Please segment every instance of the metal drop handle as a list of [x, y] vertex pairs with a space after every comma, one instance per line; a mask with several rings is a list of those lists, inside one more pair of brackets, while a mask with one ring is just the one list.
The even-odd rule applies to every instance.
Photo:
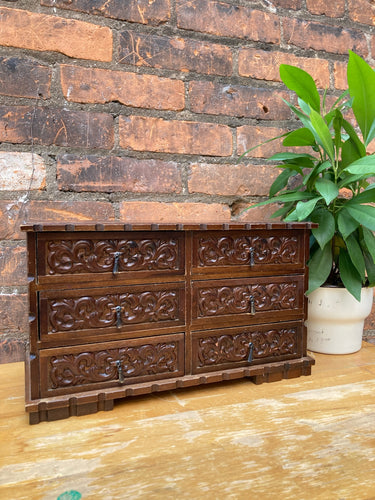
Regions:
[[116, 361], [116, 365], [118, 373], [118, 381], [120, 384], [124, 384], [125, 383], [125, 379], [122, 367], [121, 362], [122, 361], [118, 360]]
[[251, 267], [254, 266], [254, 247], [251, 246], [249, 249], [250, 257], [250, 265]]
[[121, 306], [117, 306], [115, 307], [116, 319], [116, 327], [119, 328], [122, 326], [121, 315]]
[[119, 259], [121, 255], [121, 252], [115, 252], [114, 255], [114, 261], [113, 268], [112, 272], [114, 276], [115, 275], [118, 274], [119, 270]]
[[256, 311], [255, 309], [255, 305], [254, 296], [252, 295], [250, 295], [250, 313], [251, 315], [255, 315]]
[[253, 356], [254, 346], [252, 342], [250, 342], [249, 345], [249, 353], [247, 361], [250, 363], [253, 361]]

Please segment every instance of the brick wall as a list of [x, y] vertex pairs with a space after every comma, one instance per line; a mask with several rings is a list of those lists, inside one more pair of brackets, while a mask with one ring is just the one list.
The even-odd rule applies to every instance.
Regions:
[[[375, 4], [369, 0], [339, 0], [333, 3], [322, 0], [126, 0], [74, 0], [0, 1], [0, 351], [0, 362], [23, 359], [23, 348], [27, 333], [27, 287], [25, 237], [19, 230], [20, 223], [44, 220], [53, 221], [102, 220], [205, 221], [238, 219], [257, 220], [269, 217], [270, 208], [242, 213], [242, 209], [266, 194], [276, 172], [265, 166], [265, 159], [278, 145], [272, 144], [255, 151], [252, 156], [238, 163], [239, 155], [254, 144], [293, 126], [289, 111], [280, 98], [289, 96], [279, 81], [278, 65], [285, 62], [297, 65], [311, 72], [320, 88], [336, 95], [345, 85], [345, 65], [348, 48], [375, 62]], [[366, 323], [370, 334], [375, 323], [374, 316]]]

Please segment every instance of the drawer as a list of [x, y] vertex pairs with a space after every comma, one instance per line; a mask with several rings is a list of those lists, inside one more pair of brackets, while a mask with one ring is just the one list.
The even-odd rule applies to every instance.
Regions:
[[295, 358], [301, 356], [302, 352], [301, 340], [303, 336], [303, 322], [293, 322], [293, 323], [257, 325], [198, 332], [194, 333], [192, 339], [192, 351], [193, 373], [199, 373], [239, 367]]
[[39, 292], [40, 328], [40, 338], [43, 343], [67, 343], [87, 341], [98, 341], [102, 337], [131, 337], [140, 336], [142, 330], [154, 330], [164, 328], [174, 328], [185, 325], [185, 292], [184, 283], [168, 283], [166, 284], [139, 285], [67, 290], [46, 290]]
[[148, 232], [136, 233], [132, 232], [98, 233], [42, 233], [38, 235], [37, 252], [39, 282], [43, 284], [46, 280], [65, 281], [68, 277], [70, 282], [77, 282], [97, 280], [118, 280], [122, 278], [149, 278], [153, 276], [184, 275], [185, 265], [185, 255], [184, 234], [160, 231], [156, 233]]
[[270, 271], [274, 274], [295, 271], [304, 267], [304, 235], [300, 232], [288, 230], [269, 231], [265, 230], [252, 231], [233, 231], [229, 232], [213, 231], [207, 231], [195, 232], [193, 236], [193, 274], [246, 272], [247, 275], [251, 274], [256, 275]]
[[192, 287], [193, 298], [192, 315], [193, 330], [201, 327], [210, 328], [214, 325], [225, 326], [254, 323], [284, 321], [302, 317], [304, 305], [304, 275], [293, 275], [289, 276], [216, 280], [194, 281]]
[[123, 341], [111, 342], [65, 348], [47, 349], [40, 350], [41, 397], [45, 397], [120, 386], [145, 382], [153, 380], [177, 377], [184, 375], [184, 333], [178, 334]]

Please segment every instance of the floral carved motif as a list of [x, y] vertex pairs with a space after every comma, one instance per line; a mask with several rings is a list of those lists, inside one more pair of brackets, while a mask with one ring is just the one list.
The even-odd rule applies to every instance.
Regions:
[[178, 255], [179, 251], [177, 239], [169, 238], [153, 239], [90, 240], [90, 239], [52, 241], [48, 242], [47, 251], [48, 274], [97, 273], [112, 272], [117, 258], [118, 271], [163, 270], [177, 270], [179, 266]]
[[298, 240], [296, 237], [284, 236], [278, 237], [274, 236], [265, 238], [256, 236], [229, 236], [221, 237], [207, 236], [199, 239], [198, 258], [198, 266], [237, 265], [250, 265], [252, 260], [254, 265], [259, 264], [284, 264], [297, 263], [299, 258], [298, 247]]
[[58, 332], [97, 328], [104, 328], [132, 324], [155, 322], [172, 321], [178, 319], [180, 304], [178, 291], [171, 290], [169, 291], [149, 291], [134, 293], [111, 294], [97, 297], [89, 296], [74, 298], [50, 299], [48, 303], [48, 314], [50, 329], [53, 333]]
[[221, 364], [231, 362], [246, 361], [248, 357], [250, 348], [248, 344], [252, 343], [253, 347], [253, 359], [260, 358], [276, 357], [286, 355], [294, 355], [297, 351], [297, 341], [296, 328], [278, 330], [274, 329], [263, 332], [244, 332], [234, 335], [229, 335], [211, 336], [199, 339], [198, 348], [198, 354], [199, 366], [205, 366]]
[[120, 361], [123, 375], [130, 378], [139, 376], [178, 372], [177, 342], [155, 344], [148, 344], [135, 347], [127, 347], [116, 349], [111, 349], [95, 352], [85, 352], [77, 354], [68, 354], [51, 357], [49, 363], [50, 389], [54, 389], [75, 386], [80, 386], [95, 383], [106, 382], [118, 379], [118, 369], [115, 362]]
[[284, 283], [274, 284], [267, 284], [245, 285], [229, 287], [230, 286], [204, 288], [198, 289], [198, 309], [200, 317], [208, 316], [232, 314], [238, 314], [250, 312], [252, 301], [256, 311], [269, 311], [299, 308], [298, 289], [296, 283]]

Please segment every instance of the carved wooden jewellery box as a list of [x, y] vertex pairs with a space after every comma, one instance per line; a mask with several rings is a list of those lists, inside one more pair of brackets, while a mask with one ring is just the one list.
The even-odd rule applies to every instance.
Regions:
[[310, 223], [155, 224], [55, 224], [25, 225], [21, 228], [27, 232], [30, 316], [30, 340], [26, 360], [26, 408], [32, 423], [112, 409], [116, 399], [125, 397], [246, 377], [256, 383], [267, 382], [310, 374], [314, 360], [307, 355], [305, 326], [307, 274]]

